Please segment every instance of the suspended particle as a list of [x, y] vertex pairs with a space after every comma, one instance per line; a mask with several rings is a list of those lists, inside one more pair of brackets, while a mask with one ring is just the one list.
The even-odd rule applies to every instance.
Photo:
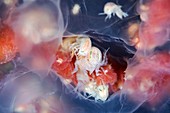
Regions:
[[80, 11], [81, 8], [79, 4], [75, 4], [72, 9], [73, 16], [74, 15], [78, 15]]

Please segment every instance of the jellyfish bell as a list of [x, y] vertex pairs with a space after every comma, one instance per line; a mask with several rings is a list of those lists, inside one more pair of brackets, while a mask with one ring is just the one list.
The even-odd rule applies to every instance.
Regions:
[[[28, 103], [33, 99], [34, 99], [42, 93], [41, 90], [39, 83], [40, 83], [36, 75], [32, 73], [24, 73], [20, 70], [21, 71], [17, 71], [15, 70], [14, 72], [7, 75], [6, 76], [3, 82], [4, 82], [1, 87], [2, 87], [1, 90], [0, 95], [0, 99], [2, 103], [0, 103], [1, 108], [2, 106], [8, 108], [12, 108], [6, 110], [14, 110], [16, 106], [18, 106], [20, 104]], [[36, 84], [36, 86], [33, 85]]]
[[[33, 9], [28, 9], [32, 11], [28, 11], [26, 10], [23, 15], [19, 17], [18, 21], [20, 21], [20, 23], [18, 27], [22, 27], [19, 29], [21, 29], [20, 33], [21, 33], [23, 37], [27, 39], [34, 44], [38, 44], [44, 41], [44, 42], [52, 40], [55, 38], [56, 33], [58, 30], [57, 26], [58, 26], [55, 21], [54, 18], [50, 17], [50, 12], [45, 10], [42, 8], [31, 8]], [[21, 23], [22, 22], [24, 23]]]
[[[168, 53], [164, 52], [159, 52], [161, 53], [156, 53], [152, 55], [145, 57], [141, 58], [135, 65], [132, 65], [127, 68], [125, 78], [126, 76], [126, 81], [123, 87], [123, 91], [127, 92], [127, 93], [131, 99], [132, 100], [138, 103], [142, 103], [146, 102], [148, 103], [150, 107], [156, 107], [159, 109], [158, 105], [162, 104], [168, 97], [169, 99], [169, 87], [170, 85], [168, 81], [170, 80], [169, 71], [169, 67], [170, 59], [169, 61], [170, 56]], [[159, 71], [157, 68], [153, 68], [153, 66], [158, 67], [159, 67]]]
[[155, 47], [160, 46], [166, 43], [169, 39], [169, 26], [170, 26], [168, 22], [170, 18], [169, 13], [170, 8], [169, 1], [167, 0], [158, 1], [160, 0], [154, 0], [156, 1], [152, 1], [144, 3], [141, 1], [139, 5], [138, 11], [140, 15], [142, 21], [140, 25], [139, 35], [140, 39], [140, 43], [139, 41], [140, 46], [139, 50], [149, 50], [149, 51], [154, 49]]
[[[24, 38], [33, 43], [34, 44], [38, 44], [42, 42], [47, 42], [57, 38], [61, 38], [65, 29], [64, 27], [63, 18], [59, 5], [59, 1], [56, 1], [58, 6], [57, 6], [51, 1], [46, 2], [36, 1], [32, 1], [32, 2], [27, 4], [27, 1], [24, 5], [24, 2], [21, 6], [17, 7], [12, 15], [12, 25], [16, 33], [21, 35], [22, 36], [18, 38]], [[40, 4], [42, 5], [39, 5]]]
[[61, 104], [57, 95], [55, 95], [55, 91], [58, 90], [54, 83], [54, 81], [50, 80], [50, 77], [45, 79], [41, 79], [41, 76], [33, 72], [25, 67], [21, 64], [17, 64], [17, 68], [13, 70], [10, 74], [7, 74], [3, 81], [0, 81], [0, 109], [1, 113], [36, 113], [43, 113], [41, 112], [56, 113], [60, 108], [61, 110]]
[[61, 42], [61, 39], [65, 30], [64, 20], [61, 12], [60, 5], [60, 0], [56, 1], [52, 0], [47, 1], [33, 0], [35, 1], [23, 2], [20, 6], [16, 7], [12, 14], [9, 22], [14, 30], [15, 33], [16, 43], [18, 47], [18, 51], [20, 54], [22, 60], [25, 65], [26, 66], [32, 70], [39, 72], [44, 75], [47, 75], [50, 69], [51, 62], [53, 61], [56, 49]]
[[36, 45], [33, 46], [27, 54], [26, 52], [27, 50], [22, 53], [20, 53], [20, 57], [24, 65], [31, 70], [41, 75], [41, 77], [43, 77], [47, 76], [51, 69], [50, 68], [55, 57], [54, 58], [55, 54], [54, 53], [56, 52], [56, 48], [57, 48], [58, 41], [52, 41], [54, 42], [43, 43]]

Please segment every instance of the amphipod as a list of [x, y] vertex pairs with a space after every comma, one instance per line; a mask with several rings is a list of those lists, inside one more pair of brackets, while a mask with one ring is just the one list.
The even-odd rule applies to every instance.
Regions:
[[70, 48], [72, 52], [73, 53], [77, 55], [75, 56], [86, 56], [90, 50], [91, 48], [92, 43], [91, 42], [90, 38], [85, 36], [81, 36], [83, 37], [79, 37], [75, 40], [77, 41], [71, 45]]
[[121, 8], [123, 6], [117, 5], [116, 4], [112, 2], [107, 2], [109, 3], [106, 3], [103, 10], [104, 12], [103, 13], [99, 13], [99, 15], [107, 15], [105, 19], [106, 22], [107, 19], [111, 19], [112, 15], [115, 16], [115, 14], [121, 19], [123, 19], [123, 17], [127, 17], [129, 15], [127, 13], [123, 12]]

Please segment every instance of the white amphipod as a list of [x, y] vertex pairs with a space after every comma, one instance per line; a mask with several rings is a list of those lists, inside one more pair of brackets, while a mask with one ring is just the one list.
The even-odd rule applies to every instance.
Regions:
[[90, 71], [90, 74], [95, 70], [97, 69], [97, 66], [101, 64], [102, 60], [102, 54], [100, 50], [96, 47], [93, 46], [89, 52], [87, 56], [87, 60], [88, 64], [86, 70]]
[[91, 44], [92, 46], [90, 38], [85, 36], [80, 37], [82, 36], [79, 37], [77, 38], [75, 43], [71, 44], [70, 49], [72, 52], [73, 53], [77, 56], [86, 56], [90, 50], [91, 48]]
[[109, 95], [108, 85], [102, 84], [104, 85], [101, 85], [97, 86], [96, 91], [96, 95], [95, 100], [97, 100], [106, 101]]
[[76, 60], [75, 64], [75, 68], [73, 72], [74, 73], [78, 71], [78, 68], [81, 70], [89, 71], [91, 75], [92, 73], [92, 72], [96, 70], [97, 72], [102, 64], [103, 66], [102, 58], [102, 54], [100, 50], [96, 47], [93, 46], [90, 50], [86, 57], [79, 59]]
[[117, 5], [116, 4], [112, 2], [107, 2], [109, 3], [106, 3], [103, 10], [104, 12], [103, 13], [99, 13], [99, 15], [107, 15], [105, 19], [105, 22], [108, 18], [109, 19], [113, 16], [111, 15], [115, 16], [115, 14], [121, 19], [123, 19], [123, 17], [127, 17], [128, 15], [128, 14], [122, 11], [121, 8], [123, 6]]

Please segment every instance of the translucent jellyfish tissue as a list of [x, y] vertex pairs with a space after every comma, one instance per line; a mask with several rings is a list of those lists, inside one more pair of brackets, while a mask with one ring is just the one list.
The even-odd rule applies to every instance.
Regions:
[[170, 8], [169, 0], [114, 0], [110, 1], [106, 0], [40, 0], [1, 0], [0, 3], [0, 113], [91, 113], [170, 113], [170, 51], [169, 40], [170, 34], [169, 32], [170, 26], [169, 22], [170, 18], [169, 12]]

